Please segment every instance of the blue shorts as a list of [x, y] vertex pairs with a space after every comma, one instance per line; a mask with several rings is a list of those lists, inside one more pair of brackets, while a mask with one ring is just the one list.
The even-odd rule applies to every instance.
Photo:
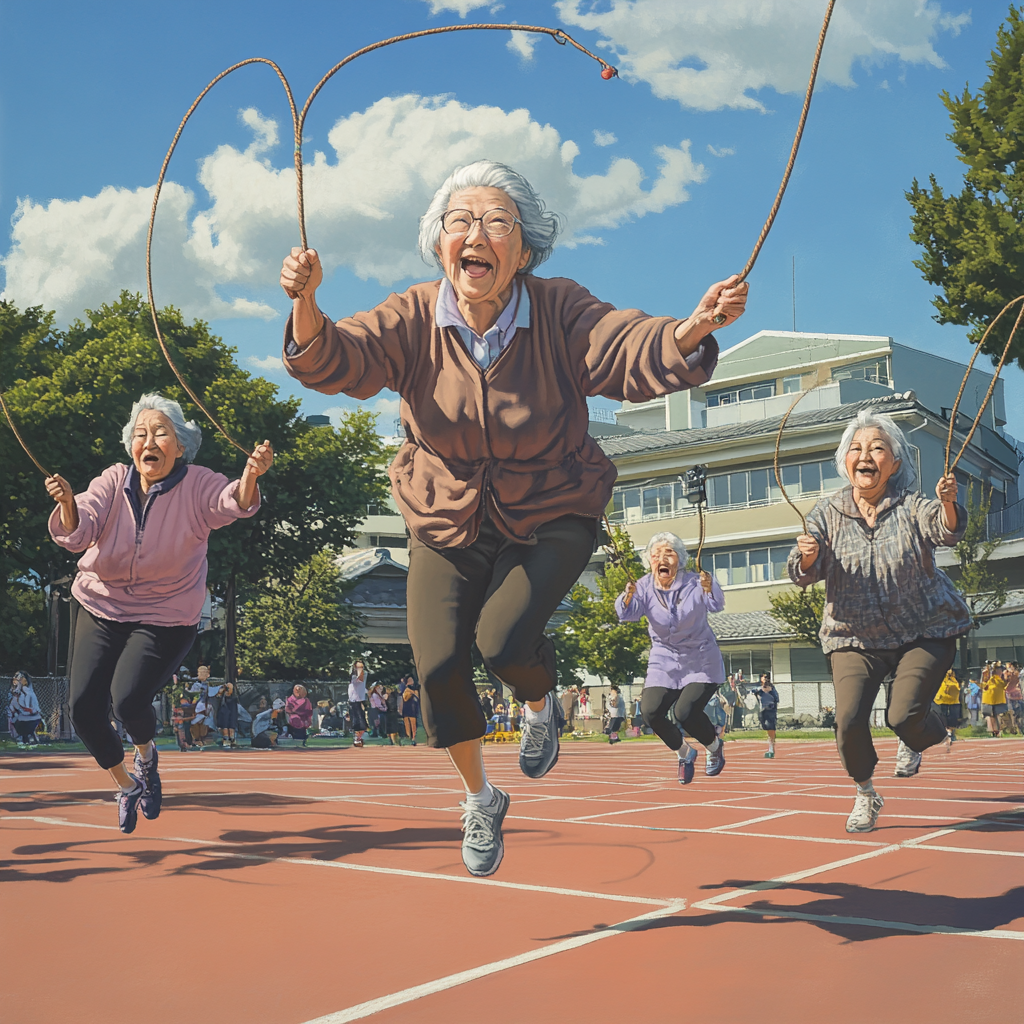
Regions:
[[762, 710], [760, 713], [760, 723], [763, 730], [776, 731], [777, 725], [777, 710], [773, 708], [769, 710]]

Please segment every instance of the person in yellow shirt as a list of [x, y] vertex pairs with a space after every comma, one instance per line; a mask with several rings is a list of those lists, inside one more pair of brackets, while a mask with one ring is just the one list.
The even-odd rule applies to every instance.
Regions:
[[982, 699], [982, 710], [988, 728], [992, 737], [998, 737], [1000, 733], [999, 716], [1007, 712], [1006, 694], [1006, 682], [999, 670], [999, 666], [994, 666], [983, 686]]
[[961, 712], [960, 701], [960, 684], [951, 668], [944, 678], [934, 699], [938, 711], [945, 723], [947, 731], [947, 754], [951, 748], [952, 743], [957, 740], [956, 730], [959, 725]]

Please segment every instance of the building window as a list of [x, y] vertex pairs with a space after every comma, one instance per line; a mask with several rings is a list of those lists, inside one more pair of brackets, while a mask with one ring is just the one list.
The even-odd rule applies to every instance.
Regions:
[[367, 535], [368, 546], [372, 547], [404, 549], [408, 547], [408, 538], [405, 536], [377, 535]]
[[831, 372], [832, 380], [858, 379], [870, 381], [887, 387], [891, 387], [891, 380], [888, 368], [888, 359], [885, 355], [877, 358], [833, 368]]
[[[682, 485], [678, 480], [663, 480], [644, 485], [617, 488], [613, 493], [608, 515], [611, 523], [626, 524], [669, 518], [694, 512], [695, 508], [684, 499]], [[707, 481], [708, 507], [714, 509], [754, 507], [781, 502], [783, 498], [772, 469], [762, 468], [712, 476]], [[831, 493], [846, 482], [840, 477], [832, 460], [808, 463], [783, 465], [781, 469], [783, 483], [790, 498]]]
[[[710, 477], [708, 483], [709, 507], [718, 508], [729, 507], [747, 507], [783, 501], [773, 470], [758, 469]], [[838, 488], [842, 483], [833, 460], [798, 464], [782, 465], [781, 472], [783, 485], [789, 497], [828, 493]]]
[[796, 375], [783, 378], [783, 394], [793, 394], [802, 391], [802, 375]]
[[769, 582], [779, 580], [788, 580], [787, 563], [792, 544], [767, 546], [751, 549], [719, 551], [710, 553], [714, 574], [720, 585], [725, 586]]
[[707, 408], [710, 408], [773, 397], [776, 393], [776, 382], [771, 380], [706, 393]]

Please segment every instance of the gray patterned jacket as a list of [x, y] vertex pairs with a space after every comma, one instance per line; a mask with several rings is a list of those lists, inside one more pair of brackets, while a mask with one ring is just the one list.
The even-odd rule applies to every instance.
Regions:
[[890, 489], [879, 504], [875, 528], [868, 527], [853, 499], [852, 487], [848, 486], [828, 497], [820, 499], [807, 517], [808, 532], [820, 542], [820, 556], [805, 574], [800, 570], [801, 556], [795, 545], [788, 559], [789, 578], [801, 588], [824, 580], [826, 601], [820, 635], [825, 654], [844, 648], [894, 649], [920, 638], [936, 639], [954, 637], [970, 629], [971, 617], [967, 605], [944, 572], [936, 566], [934, 551], [937, 546], [953, 546], [963, 537], [967, 521], [966, 509], [957, 504], [957, 530], [946, 530], [940, 502], [915, 491]]

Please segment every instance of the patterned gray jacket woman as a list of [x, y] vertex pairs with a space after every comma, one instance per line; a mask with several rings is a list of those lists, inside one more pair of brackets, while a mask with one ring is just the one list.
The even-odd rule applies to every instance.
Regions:
[[875, 525], [869, 528], [854, 499], [851, 485], [819, 501], [807, 517], [808, 532], [820, 541], [819, 557], [807, 571], [801, 571], [801, 553], [795, 546], [787, 564], [791, 580], [801, 588], [824, 580], [827, 598], [819, 636], [826, 654], [845, 648], [893, 650], [919, 638], [940, 639], [958, 636], [971, 627], [971, 612], [947, 575], [936, 565], [935, 548], [956, 545], [965, 534], [967, 511], [958, 504], [956, 530], [947, 530], [941, 502], [913, 490], [891, 486], [878, 504]]
[[970, 610], [936, 562], [935, 548], [954, 545], [964, 536], [968, 513], [957, 501], [957, 481], [947, 473], [936, 483], [936, 501], [917, 493], [909, 444], [892, 418], [869, 409], [863, 411], [847, 426], [836, 454], [837, 467], [851, 485], [817, 503], [787, 562], [791, 580], [801, 588], [824, 581], [825, 605], [820, 634], [823, 649], [829, 659], [835, 688], [837, 745], [844, 768], [857, 785], [857, 798], [846, 827], [848, 832], [872, 831], [884, 801], [873, 788], [872, 776], [877, 760], [870, 729], [872, 708], [883, 681], [891, 677], [886, 719], [899, 738], [895, 775], [905, 777], [918, 773], [922, 751], [946, 738], [946, 727], [931, 703], [956, 654], [956, 637], [971, 628]]

